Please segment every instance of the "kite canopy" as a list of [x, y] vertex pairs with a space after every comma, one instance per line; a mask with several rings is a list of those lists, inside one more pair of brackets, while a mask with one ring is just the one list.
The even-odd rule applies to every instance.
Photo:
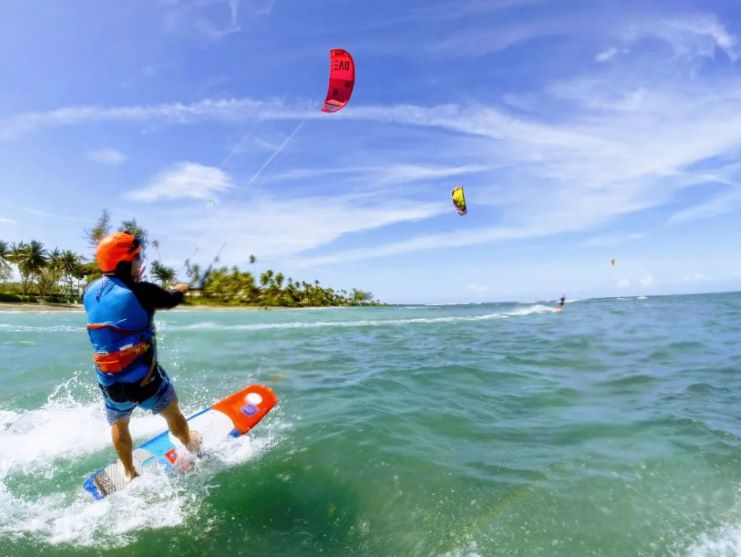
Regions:
[[454, 187], [451, 193], [453, 203], [459, 216], [464, 216], [467, 212], [466, 199], [465, 201], [464, 189], [462, 186]]
[[332, 49], [330, 52], [330, 74], [327, 95], [321, 110], [324, 112], [331, 113], [339, 111], [349, 102], [353, 89], [355, 81], [355, 66], [352, 56], [346, 51], [342, 49]]
[[611, 266], [614, 267], [616, 266], [616, 260], [617, 259], [613, 258], [611, 260]]

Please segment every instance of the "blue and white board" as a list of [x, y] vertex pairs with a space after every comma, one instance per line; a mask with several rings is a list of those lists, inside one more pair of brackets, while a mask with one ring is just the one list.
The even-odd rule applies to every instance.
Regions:
[[[229, 436], [238, 437], [248, 432], [270, 411], [277, 402], [277, 398], [271, 389], [263, 385], [256, 384], [245, 388], [187, 418], [190, 427], [201, 435], [203, 450], [216, 445]], [[179, 470], [191, 464], [190, 456], [180, 443], [174, 439], [168, 431], [164, 431], [136, 448], [133, 453], [134, 467], [140, 475], [153, 468], [163, 468], [167, 471]], [[127, 486], [122, 464], [118, 461], [93, 472], [82, 485], [97, 501]]]

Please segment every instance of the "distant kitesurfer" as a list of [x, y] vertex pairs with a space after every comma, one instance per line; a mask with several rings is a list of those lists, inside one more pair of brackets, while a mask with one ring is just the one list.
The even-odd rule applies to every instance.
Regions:
[[156, 309], [169, 309], [181, 303], [188, 286], [181, 283], [168, 290], [147, 282], [141, 282], [142, 268], [140, 239], [127, 232], [118, 232], [102, 238], [96, 252], [96, 259], [103, 276], [87, 286], [82, 297], [88, 321], [87, 330], [95, 351], [94, 359], [100, 389], [103, 395], [107, 421], [111, 427], [112, 441], [129, 481], [137, 476], [132, 457], [132, 441], [129, 429], [129, 421], [134, 407], [140, 406], [164, 417], [172, 434], [191, 452], [196, 452], [200, 444], [200, 434], [190, 430], [186, 420], [179, 408], [175, 389], [164, 370], [158, 364], [153, 316]]
[[566, 295], [562, 295], [562, 296], [559, 300], [558, 310], [562, 310], [565, 304], [566, 297], [564, 296]]

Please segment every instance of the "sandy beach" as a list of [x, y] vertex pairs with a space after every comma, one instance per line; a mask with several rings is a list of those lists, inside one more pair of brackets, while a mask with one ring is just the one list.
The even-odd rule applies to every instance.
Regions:
[[[0, 312], [55, 312], [84, 311], [83, 304], [69, 304], [13, 303], [0, 303]], [[164, 311], [265, 311], [288, 310], [317, 309], [318, 307], [333, 308], [338, 309], [334, 306], [298, 307], [248, 306], [223, 306], [201, 305], [189, 305], [185, 304], [171, 310], [160, 310]]]
[[30, 303], [0, 303], [0, 312], [37, 312], [41, 311], [45, 312], [60, 311], [83, 311], [83, 306], [80, 304], [52, 304]]

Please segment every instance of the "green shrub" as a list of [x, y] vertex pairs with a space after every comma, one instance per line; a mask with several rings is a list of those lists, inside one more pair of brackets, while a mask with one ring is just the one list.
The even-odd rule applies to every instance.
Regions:
[[0, 293], [0, 302], [13, 303], [37, 303], [37, 297], [32, 295], [25, 295], [13, 293]]

